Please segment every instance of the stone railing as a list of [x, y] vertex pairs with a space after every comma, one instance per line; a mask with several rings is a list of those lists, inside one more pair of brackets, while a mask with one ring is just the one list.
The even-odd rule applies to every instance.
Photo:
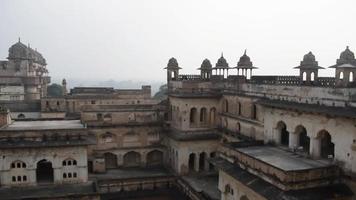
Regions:
[[178, 76], [178, 80], [205, 80], [199, 75], [187, 74], [183, 74]]

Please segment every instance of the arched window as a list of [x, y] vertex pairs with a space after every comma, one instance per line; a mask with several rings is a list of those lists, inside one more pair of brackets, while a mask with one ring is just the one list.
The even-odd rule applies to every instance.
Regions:
[[72, 166], [73, 164], [73, 166], [77, 165], [77, 161], [73, 159], [69, 158], [67, 159], [63, 161], [62, 160], [62, 165], [65, 166]]
[[11, 163], [11, 167], [12, 169], [17, 168], [26, 168], [26, 163], [25, 163], [22, 161], [15, 161]]
[[353, 82], [354, 77], [352, 76], [354, 75], [353, 72], [350, 72], [349, 77], [349, 82]]
[[242, 103], [238, 102], [238, 115], [241, 115], [242, 111], [241, 110], [241, 104]]
[[190, 113], [190, 123], [193, 124], [197, 123], [197, 109], [195, 108], [191, 108]]
[[343, 80], [344, 76], [344, 74], [345, 73], [341, 72], [339, 74], [339, 79], [342, 80]]
[[101, 113], [97, 113], [97, 120], [99, 121], [103, 120], [103, 117]]
[[257, 107], [254, 103], [252, 109], [252, 117], [253, 119], [257, 119]]
[[307, 80], [307, 76], [306, 72], [304, 72], [303, 71], [302, 76], [303, 79], [301, 80], [306, 81]]
[[311, 74], [311, 81], [314, 81], [315, 77], [315, 73], [313, 71]]
[[228, 101], [226, 98], [223, 102], [223, 112], [229, 112], [229, 106]]
[[277, 126], [277, 130], [280, 138], [280, 144], [287, 146], [289, 145], [289, 132], [287, 131], [287, 127], [285, 123], [283, 121], [279, 121], [281, 122], [278, 122]]
[[320, 155], [321, 157], [326, 159], [330, 158], [334, 158], [335, 152], [334, 153], [335, 146], [332, 140], [330, 133], [325, 130], [321, 130], [317, 135], [317, 139], [320, 141], [320, 145], [319, 147], [320, 151]]
[[205, 108], [201, 108], [200, 115], [200, 122], [205, 124], [206, 122], [207, 124], [207, 109]]

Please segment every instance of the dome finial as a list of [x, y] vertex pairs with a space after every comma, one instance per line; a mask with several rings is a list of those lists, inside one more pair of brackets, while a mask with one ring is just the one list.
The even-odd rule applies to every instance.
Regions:
[[245, 49], [244, 54], [245, 55], [246, 55], [247, 49]]
[[221, 54], [221, 57], [223, 57], [223, 51]]
[[346, 46], [346, 49], [349, 49], [349, 46]]

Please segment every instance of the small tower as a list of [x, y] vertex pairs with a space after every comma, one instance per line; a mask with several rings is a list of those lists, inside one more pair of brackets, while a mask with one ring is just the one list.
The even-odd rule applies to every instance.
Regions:
[[300, 62], [300, 66], [295, 67], [295, 69], [299, 69], [300, 73], [300, 80], [303, 82], [300, 82], [306, 85], [312, 85], [314, 81], [316, 81], [318, 78], [318, 70], [321, 69], [325, 69], [322, 67], [318, 66], [318, 62], [316, 61], [315, 57], [312, 52], [308, 52], [310, 53], [305, 54], [302, 61]]
[[65, 96], [67, 95], [67, 84], [66, 79], [63, 79], [62, 82], [62, 95]]
[[170, 82], [172, 80], [176, 80], [178, 77], [180, 68], [177, 61], [173, 56], [169, 61], [166, 68], [163, 68], [167, 70], [167, 82]]
[[356, 63], [356, 60], [354, 54], [351, 50], [350, 51], [348, 46], [347, 46], [345, 51], [344, 51], [340, 54], [340, 58], [338, 59], [337, 60], [336, 64], [332, 66], [329, 67], [331, 68], [335, 68], [335, 78], [336, 86], [341, 87], [354, 86], [355, 84]]
[[[237, 69], [237, 73], [238, 77], [240, 74], [240, 69], [241, 71], [241, 75], [246, 77], [246, 79], [250, 79], [251, 76], [252, 78], [252, 71], [253, 69], [257, 69], [257, 67], [254, 67], [249, 56], [247, 56], [246, 51], [247, 50], [245, 50], [243, 55], [240, 58], [237, 64], [237, 67], [234, 67]], [[249, 77], [248, 74], [248, 70], [250, 70]]]
[[219, 75], [224, 77], [225, 78], [229, 77], [228, 76], [229, 65], [226, 60], [223, 56], [223, 52], [218, 60], [214, 68], [212, 69], [216, 70], [215, 75]]
[[204, 79], [210, 79], [212, 74], [212, 65], [208, 59], [204, 59], [202, 63], [200, 68], [197, 69], [201, 71], [201, 78]]

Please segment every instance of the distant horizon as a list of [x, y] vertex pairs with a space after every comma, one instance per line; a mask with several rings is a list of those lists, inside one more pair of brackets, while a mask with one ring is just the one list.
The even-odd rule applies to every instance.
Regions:
[[[223, 0], [219, 1], [203, 0], [190, 1], [186, 0], [168, 2], [163, 0], [142, 1], [134, 0], [130, 1], [64, 0], [38, 0], [34, 1], [16, 0], [2, 0], [0, 4], [0, 22], [4, 28], [0, 30], [0, 60], [6, 59], [9, 47], [18, 41], [19, 36], [24, 44], [30, 43], [32, 48], [37, 48], [47, 60], [50, 76], [55, 77], [95, 80], [103, 80], [166, 81], [166, 73], [164, 68], [171, 57], [175, 57], [182, 68], [181, 74], [200, 74], [197, 70], [206, 57], [214, 65], [222, 53], [231, 67], [235, 67], [245, 48], [253, 63], [258, 69], [254, 71], [253, 75], [298, 75], [298, 70], [292, 68], [298, 66], [304, 55], [312, 51], [320, 65], [326, 69], [320, 70], [319, 75], [332, 77], [335, 71], [326, 67], [334, 64], [342, 51], [349, 45], [352, 51], [356, 52], [356, 28], [354, 24], [353, 8], [356, 7], [356, 1], [348, 0], [314, 0], [286, 1], [282, 0], [260, 1], [256, 0], [246, 1]], [[235, 70], [228, 74], [237, 74]]]

